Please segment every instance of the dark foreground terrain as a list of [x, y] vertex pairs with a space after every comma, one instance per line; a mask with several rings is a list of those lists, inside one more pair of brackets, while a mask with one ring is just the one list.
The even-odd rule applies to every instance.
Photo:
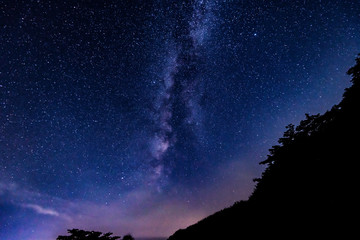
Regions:
[[352, 76], [352, 86], [346, 90], [340, 103], [322, 115], [307, 116], [298, 126], [288, 125], [283, 137], [279, 139], [279, 144], [271, 148], [267, 159], [260, 163], [268, 165], [260, 178], [254, 180], [258, 183], [252, 194], [247, 201], [236, 202], [233, 206], [216, 213], [185, 229], [179, 230], [168, 239], [171, 240], [214, 239], [257, 239], [261, 237], [271, 237], [285, 239], [296, 239], [300, 237], [304, 239], [325, 239], [330, 237], [336, 239], [352, 239], [348, 236], [356, 236], [357, 203], [358, 181], [358, 168], [360, 145], [360, 58], [356, 58], [356, 65], [349, 70], [348, 74]]

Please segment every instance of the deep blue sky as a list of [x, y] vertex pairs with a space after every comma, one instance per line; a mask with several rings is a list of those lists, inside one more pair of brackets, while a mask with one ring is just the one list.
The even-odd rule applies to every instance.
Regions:
[[360, 3], [354, 0], [283, 1], [165, 1], [27, 1], [14, 0], [0, 2], [0, 240], [49, 240], [73, 227], [126, 234], [130, 232], [135, 236], [168, 236], [180, 227], [185, 227], [214, 212], [248, 197], [253, 187], [252, 180], [264, 170], [257, 163], [265, 159], [268, 148], [275, 144], [289, 122], [297, 124], [306, 113], [322, 113], [338, 102], [350, 80], [344, 73], [353, 64], [360, 45]]

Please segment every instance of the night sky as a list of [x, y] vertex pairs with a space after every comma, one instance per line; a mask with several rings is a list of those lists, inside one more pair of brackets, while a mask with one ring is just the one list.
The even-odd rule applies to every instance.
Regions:
[[349, 78], [345, 73], [354, 63], [355, 56], [360, 50], [360, 2], [356, 0], [289, 0], [217, 1], [195, 0], [191, 1], [157, 0], [88, 1], [0, 0], [0, 240], [53, 240], [69, 228], [80, 228], [88, 230], [110, 231], [120, 235], [130, 233], [136, 237], [168, 236], [178, 229], [194, 223], [212, 213], [248, 197], [254, 186], [252, 179], [260, 176], [264, 169], [257, 164], [266, 158], [268, 148], [276, 144], [289, 123], [297, 124], [306, 114], [322, 113], [340, 101], [344, 89], [350, 85]]

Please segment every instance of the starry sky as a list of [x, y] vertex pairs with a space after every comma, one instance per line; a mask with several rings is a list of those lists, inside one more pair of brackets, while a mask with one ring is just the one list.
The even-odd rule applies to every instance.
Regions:
[[257, 164], [266, 158], [268, 148], [275, 144], [289, 123], [297, 124], [306, 114], [322, 113], [340, 101], [343, 91], [351, 83], [345, 73], [353, 64], [360, 45], [360, 5], [358, 0], [251, 0], [193, 0], [189, 1], [161, 0], [90, 1], [0, 0], [0, 240], [50, 240], [72, 228], [113, 232], [120, 235], [130, 233], [137, 237], [166, 237], [212, 213], [248, 197], [254, 186], [252, 179], [259, 176], [263, 168]]

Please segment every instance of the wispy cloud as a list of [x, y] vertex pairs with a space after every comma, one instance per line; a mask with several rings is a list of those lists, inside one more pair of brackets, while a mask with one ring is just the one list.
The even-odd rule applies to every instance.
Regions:
[[17, 190], [17, 185], [14, 183], [12, 183], [0, 182], [0, 195], [4, 195], [6, 193], [11, 192], [9, 193], [15, 192], [16, 188]]
[[39, 205], [35, 204], [23, 204], [22, 207], [31, 209], [33, 210], [39, 214], [54, 216], [59, 217], [57, 216], [61, 216], [60, 215], [57, 211], [50, 208], [45, 208]]
[[[9, 203], [20, 207], [24, 209], [30, 209], [38, 214], [56, 217], [60, 219], [66, 220], [67, 222], [71, 222], [72, 218], [70, 216], [65, 210], [71, 202], [61, 199], [50, 196], [39, 192], [31, 191], [23, 187], [16, 183], [12, 182], [0, 182], [0, 196], [2, 200]], [[55, 205], [60, 211], [54, 209]], [[51, 202], [51, 207], [48, 206]], [[47, 205], [45, 208], [44, 205]]]

